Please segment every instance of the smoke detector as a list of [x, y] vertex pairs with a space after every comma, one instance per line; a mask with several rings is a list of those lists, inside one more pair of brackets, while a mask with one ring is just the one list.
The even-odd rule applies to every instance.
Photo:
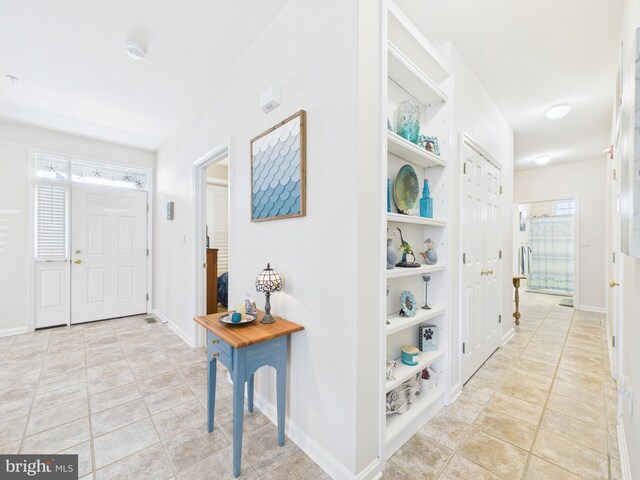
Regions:
[[145, 59], [147, 55], [147, 49], [142, 45], [134, 41], [128, 40], [130, 41], [125, 42], [125, 48], [126, 52], [131, 58], [135, 60], [140, 61]]

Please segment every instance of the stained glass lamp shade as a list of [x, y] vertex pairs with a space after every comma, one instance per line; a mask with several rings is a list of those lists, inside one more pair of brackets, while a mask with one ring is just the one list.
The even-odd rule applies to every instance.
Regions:
[[265, 314], [260, 323], [274, 323], [274, 319], [270, 313], [270, 293], [282, 290], [282, 280], [278, 273], [270, 267], [269, 263], [266, 268], [256, 277], [256, 292], [264, 292], [266, 296]]

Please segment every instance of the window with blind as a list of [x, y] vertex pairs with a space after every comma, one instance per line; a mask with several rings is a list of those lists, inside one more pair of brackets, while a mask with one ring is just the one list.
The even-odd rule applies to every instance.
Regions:
[[67, 185], [37, 184], [36, 189], [36, 260], [64, 260], [67, 256]]

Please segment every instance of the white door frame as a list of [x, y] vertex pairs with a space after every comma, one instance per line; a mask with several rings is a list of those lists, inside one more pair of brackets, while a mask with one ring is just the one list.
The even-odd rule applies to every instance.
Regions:
[[[147, 258], [147, 293], [148, 297], [146, 304], [147, 313], [152, 313], [153, 297], [153, 220], [154, 172], [152, 168], [132, 165], [65, 153], [51, 150], [35, 148], [29, 148], [28, 152], [29, 160], [28, 185], [28, 235], [27, 244], [28, 250], [26, 270], [27, 274], [27, 332], [35, 332], [36, 289], [35, 234], [35, 186], [38, 180], [36, 173], [36, 155], [49, 155], [67, 159], [69, 163], [73, 160], [125, 169], [135, 172], [145, 173], [148, 179], [147, 200], [147, 247], [149, 251]], [[68, 219], [70, 227], [71, 189], [71, 179], [67, 183], [69, 191]], [[69, 297], [67, 301], [70, 307], [70, 290], [71, 278], [68, 274], [67, 284]], [[71, 245], [69, 241], [67, 247], [67, 258], [71, 259], [70, 252]], [[70, 326], [70, 314], [67, 320], [67, 326]], [[67, 232], [70, 240], [70, 231]]]
[[[463, 262], [462, 253], [463, 239], [462, 216], [461, 216], [458, 236], [458, 240], [460, 248], [457, 261], [459, 266], [458, 292], [460, 292], [458, 299], [458, 338], [451, 341], [450, 344], [453, 352], [458, 352], [460, 361], [459, 360], [458, 377], [462, 384], [463, 372], [463, 355], [461, 350], [463, 331], [462, 307], [463, 297], [461, 293], [463, 290]], [[488, 152], [465, 131], [460, 132], [459, 148], [460, 170], [464, 164], [465, 146], [468, 146], [499, 170], [502, 184], [503, 167], [501, 163], [493, 158]], [[503, 274], [503, 262], [501, 262], [497, 277], [498, 286], [497, 299], [498, 304], [497, 309], [499, 315], [501, 315], [504, 321], [508, 321], [511, 317], [511, 311], [508, 315], [503, 312], [503, 298], [501, 285]], [[460, 209], [462, 209], [464, 197], [464, 174], [459, 171], [459, 195]], [[496, 341], [496, 349], [501, 346], [503, 338], [502, 324], [499, 324], [498, 329], [499, 330]], [[500, 202], [499, 220], [502, 229], [504, 211], [503, 213], [504, 204]], [[499, 246], [503, 253], [503, 259], [506, 251], [502, 238], [502, 232], [500, 232], [499, 239], [500, 237]]]
[[[206, 192], [207, 177], [206, 172], [208, 167], [228, 157], [231, 167], [231, 138], [225, 142], [206, 153], [193, 162], [192, 172], [194, 199], [194, 223], [195, 227], [194, 242], [194, 255], [193, 259], [194, 271], [194, 282], [193, 317], [206, 315], [206, 269], [200, 266], [206, 264]], [[194, 348], [205, 346], [206, 340], [205, 329], [194, 322]], [[231, 251], [231, 217], [229, 213], [229, 254]], [[231, 209], [231, 197], [229, 188], [229, 212]], [[231, 174], [231, 168], [229, 168], [229, 178]]]
[[[579, 289], [580, 285], [579, 278], [580, 241], [579, 235], [580, 217], [580, 201], [578, 193], [552, 197], [541, 197], [531, 200], [530, 199], [524, 200], [514, 201], [514, 205], [518, 206], [522, 204], [526, 204], [544, 202], [551, 202], [565, 200], [574, 200], [575, 204], [574, 227], [574, 292], [573, 296], [574, 302], [574, 308], [578, 309], [581, 305], [580, 302]], [[512, 248], [509, 254], [513, 255], [515, 244], [515, 238], [514, 236]]]

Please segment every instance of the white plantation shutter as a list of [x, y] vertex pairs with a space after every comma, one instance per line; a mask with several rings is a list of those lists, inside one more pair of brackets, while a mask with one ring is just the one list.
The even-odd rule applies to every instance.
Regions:
[[228, 247], [228, 187], [207, 185], [207, 220], [208, 232], [210, 239], [210, 248], [218, 248], [218, 276], [228, 271], [228, 260], [229, 256]]
[[36, 256], [37, 260], [62, 260], [66, 259], [67, 247], [67, 189], [65, 185], [40, 184], [36, 186], [37, 205], [36, 214]]

